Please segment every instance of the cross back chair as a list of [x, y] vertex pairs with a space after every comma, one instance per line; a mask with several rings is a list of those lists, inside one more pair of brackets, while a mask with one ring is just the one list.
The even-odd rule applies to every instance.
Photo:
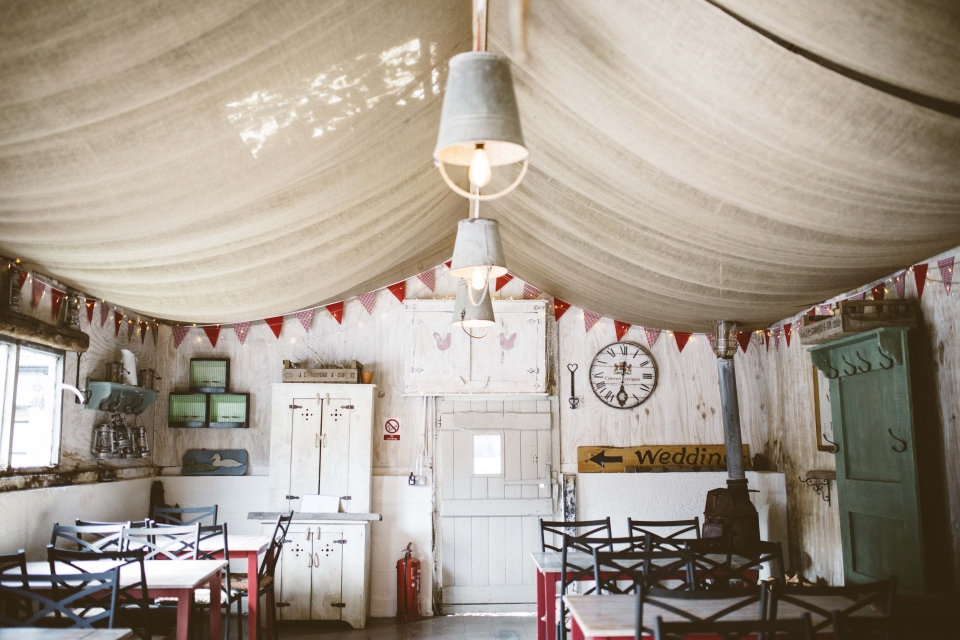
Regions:
[[[8, 554], [0, 554], [0, 575], [5, 581], [8, 580], [8, 576], [18, 576], [16, 582], [23, 580], [27, 573], [26, 557], [24, 549], [19, 549], [16, 553]], [[21, 603], [17, 600], [9, 601], [6, 598], [0, 597], [0, 616], [7, 615], [10, 617], [19, 617], [19, 607]]]
[[745, 612], [756, 606], [756, 613], [746, 618], [760, 621], [765, 619], [766, 603], [766, 592], [759, 586], [755, 586], [723, 591], [681, 591], [664, 589], [645, 585], [638, 590], [635, 625], [636, 640], [640, 640], [644, 633], [648, 636], [654, 633], [653, 625], [644, 625], [645, 610], [650, 607], [673, 615], [687, 622], [698, 623], [715, 623], [734, 615], [742, 620]]
[[238, 640], [242, 640], [242, 613], [241, 609], [242, 597], [255, 598], [265, 595], [267, 603], [266, 616], [266, 632], [271, 639], [275, 638], [274, 630], [276, 623], [275, 572], [277, 563], [282, 553], [282, 549], [293, 515], [292, 511], [284, 515], [279, 515], [271, 538], [271, 542], [258, 568], [258, 591], [255, 595], [249, 592], [249, 576], [245, 574], [233, 574], [231, 589], [235, 589], [239, 594], [237, 602]]
[[57, 548], [70, 549], [92, 553], [100, 553], [106, 551], [120, 551], [124, 549], [122, 534], [127, 527], [123, 524], [106, 524], [71, 526], [54, 523], [50, 544]]
[[759, 570], [768, 564], [772, 581], [780, 584], [784, 584], [784, 563], [781, 543], [777, 542], [762, 541], [749, 549], [734, 546], [726, 542], [719, 542], [708, 539], [688, 540], [687, 545], [693, 550], [697, 584], [698, 589], [727, 589], [733, 586], [740, 586], [756, 584]]
[[50, 626], [87, 629], [114, 627], [114, 615], [118, 596], [119, 568], [115, 567], [106, 572], [59, 575], [25, 574], [27, 580], [16, 586], [6, 580], [0, 581], [0, 602], [17, 603], [16, 608], [0, 607], [0, 627]]
[[[229, 559], [228, 534], [228, 527], [227, 522], [219, 525], [209, 526], [201, 526], [200, 531], [200, 543], [198, 547], [198, 560]], [[223, 636], [225, 640], [229, 637], [231, 607], [233, 603], [237, 601], [239, 610], [242, 596], [239, 590], [232, 586], [233, 581], [229, 562], [223, 567], [223, 573], [221, 581], [222, 590], [218, 605], [222, 607], [225, 601], [227, 614], [224, 619]], [[196, 593], [196, 602], [202, 608], [213, 606], [209, 589], [199, 589]], [[238, 621], [238, 628], [242, 634], [242, 621]]]
[[658, 615], [654, 627], [654, 640], [672, 640], [689, 637], [717, 637], [723, 640], [737, 640], [761, 638], [791, 638], [799, 640], [813, 640], [814, 636], [811, 627], [810, 613], [806, 613], [797, 619], [775, 621], [763, 620], [725, 621], [702, 622], [682, 621], [666, 622]]
[[79, 519], [76, 519], [75, 524], [77, 526], [93, 526], [116, 525], [121, 525], [127, 528], [142, 528], [151, 526], [154, 522], [149, 519], [134, 521], [119, 522], [117, 521], [87, 521]]
[[[896, 577], [868, 584], [839, 587], [793, 587], [781, 584], [772, 584], [770, 591], [769, 616], [776, 620], [779, 602], [788, 603], [814, 614], [820, 619], [813, 626], [814, 633], [820, 633], [834, 625], [834, 619], [841, 622], [856, 617], [869, 607], [879, 611], [882, 615], [875, 618], [885, 620], [889, 626], [893, 612], [894, 600], [896, 593]], [[819, 605], [815, 597], [841, 596], [851, 603], [847, 606], [835, 611], [835, 601], [829, 604], [829, 608]]]
[[122, 533], [123, 541], [126, 549], [144, 549], [145, 560], [157, 560], [161, 559], [176, 560], [196, 560], [198, 556], [201, 526], [199, 522], [193, 525], [153, 527], [138, 529], [124, 529]]
[[656, 547], [672, 550], [678, 549], [692, 539], [700, 540], [701, 536], [699, 516], [688, 520], [671, 520], [667, 521], [647, 520], [636, 520], [628, 518], [628, 531], [630, 535], [647, 535]]
[[213, 505], [208, 507], [154, 507], [153, 520], [155, 524], [165, 526], [170, 525], [174, 526], [191, 525], [199, 522], [203, 526], [216, 526], [218, 506]]
[[[550, 521], [540, 520], [541, 540], [541, 548], [543, 552], [549, 551], [562, 552], [563, 536], [568, 535], [575, 537], [606, 538], [612, 538], [610, 518], [608, 517], [602, 520], [582, 521]], [[559, 547], [553, 541], [547, 542], [547, 534], [555, 536], [561, 541]], [[584, 549], [589, 554], [592, 548]]]
[[[151, 640], [150, 619], [150, 602], [144, 564], [144, 549], [96, 553], [58, 549], [51, 545], [47, 545], [47, 554], [51, 575], [71, 576], [78, 574], [90, 574], [90, 560], [113, 562], [118, 571], [128, 565], [137, 565], [139, 579], [117, 587], [117, 593], [115, 619], [119, 626], [132, 629], [142, 640]], [[95, 596], [87, 604], [99, 606], [102, 599]], [[127, 581], [131, 574], [127, 573]]]
[[651, 545], [640, 551], [605, 551], [598, 548], [594, 552], [594, 577], [597, 592], [601, 594], [636, 594], [642, 586], [673, 590], [693, 590], [696, 586], [692, 551], [684, 547], [674, 550], [663, 550]]

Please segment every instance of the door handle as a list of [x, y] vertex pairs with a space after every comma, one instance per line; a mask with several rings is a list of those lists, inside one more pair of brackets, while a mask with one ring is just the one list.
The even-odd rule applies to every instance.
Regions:
[[313, 568], [313, 554], [308, 554], [308, 568]]
[[897, 448], [897, 445], [891, 445], [891, 449], [898, 453], [906, 452], [907, 448], [907, 442], [893, 434], [892, 429], [888, 428], [888, 432], [903, 448]]
[[314, 553], [315, 558], [314, 567], [319, 567], [319, 555], [316, 553]]
[[315, 436], [315, 448], [319, 448], [320, 446], [320, 436], [321, 435], [317, 434]]
[[326, 448], [327, 435], [325, 431], [322, 435], [321, 440], [321, 446], [322, 448]]

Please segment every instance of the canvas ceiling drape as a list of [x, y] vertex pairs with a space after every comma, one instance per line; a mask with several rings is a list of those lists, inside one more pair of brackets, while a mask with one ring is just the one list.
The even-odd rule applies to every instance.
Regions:
[[[172, 320], [229, 322], [277, 315], [384, 286], [444, 261], [451, 253], [457, 219], [467, 215], [467, 202], [446, 189], [431, 163], [448, 57], [470, 48], [470, 2], [449, 0], [340, 2], [226, 1], [121, 3], [89, 0], [7, 3], [0, 11], [0, 251], [82, 290], [144, 313]], [[566, 301], [627, 322], [701, 332], [717, 317], [760, 326], [960, 243], [960, 120], [949, 109], [960, 102], [960, 11], [950, 2], [783, 0], [531, 1], [527, 22], [529, 54], [514, 61], [514, 76], [532, 167], [519, 190], [480, 209], [500, 221], [511, 272]], [[491, 1], [489, 47], [512, 57], [505, 0]]]

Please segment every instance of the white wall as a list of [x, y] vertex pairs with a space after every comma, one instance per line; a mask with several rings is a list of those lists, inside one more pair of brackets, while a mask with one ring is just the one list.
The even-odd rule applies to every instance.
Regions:
[[76, 518], [104, 521], [122, 521], [143, 519], [148, 515], [150, 488], [154, 478], [141, 478], [132, 480], [5, 492], [0, 494], [0, 552], [7, 553], [24, 547], [30, 560], [46, 560], [45, 546], [50, 542], [52, 527], [55, 522], [73, 525]]

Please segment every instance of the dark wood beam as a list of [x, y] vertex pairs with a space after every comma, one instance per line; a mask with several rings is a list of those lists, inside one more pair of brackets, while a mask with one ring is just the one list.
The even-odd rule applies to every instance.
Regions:
[[45, 346], [68, 351], [85, 352], [89, 347], [89, 336], [82, 331], [49, 324], [39, 319], [13, 312], [7, 309], [0, 309], [0, 335], [8, 337], [32, 342]]

